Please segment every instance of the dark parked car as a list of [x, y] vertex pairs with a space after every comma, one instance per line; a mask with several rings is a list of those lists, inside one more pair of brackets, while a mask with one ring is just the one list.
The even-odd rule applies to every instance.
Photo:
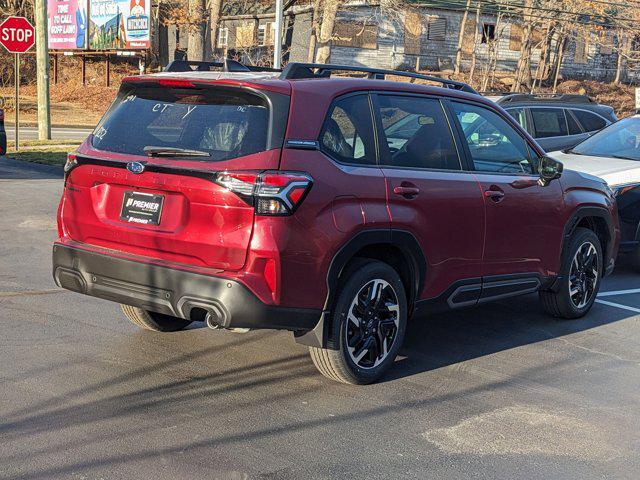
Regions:
[[640, 115], [633, 115], [611, 125], [570, 150], [549, 154], [569, 168], [602, 178], [614, 192], [616, 196], [621, 228], [621, 238], [620, 253], [630, 254], [636, 268], [640, 271]]
[[369, 78], [336, 78], [332, 74], [350, 67], [290, 63], [282, 72], [235, 71], [192, 71], [188, 62], [160, 74], [125, 78], [115, 102], [89, 138], [67, 161], [65, 183], [58, 216], [59, 238], [53, 248], [53, 275], [59, 287], [121, 303], [124, 314], [137, 326], [157, 331], [176, 331], [196, 321], [218, 328], [278, 329], [292, 331], [299, 342], [309, 346], [314, 365], [327, 377], [346, 383], [375, 382], [394, 361], [402, 343], [408, 321], [436, 307], [459, 308], [538, 291], [545, 311], [560, 318], [580, 318], [591, 309], [603, 276], [612, 270], [619, 243], [619, 224], [611, 191], [602, 180], [562, 169], [562, 163], [546, 157], [532, 138], [502, 108], [474, 92], [468, 85], [437, 79], [446, 88], [383, 80], [386, 74], [428, 78], [403, 72], [361, 69]]
[[7, 150], [7, 140], [4, 122], [5, 116], [4, 110], [0, 108], [0, 155], [5, 155]]
[[542, 95], [510, 94], [505, 96], [495, 97], [489, 97], [510, 113], [547, 152], [569, 149], [617, 120], [613, 107], [599, 104], [586, 95]]

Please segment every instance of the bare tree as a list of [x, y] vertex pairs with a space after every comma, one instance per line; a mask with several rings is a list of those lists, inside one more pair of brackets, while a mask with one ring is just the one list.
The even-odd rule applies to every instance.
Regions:
[[188, 47], [187, 54], [189, 60], [198, 61], [203, 61], [204, 59], [205, 34], [206, 0], [188, 0], [189, 29], [188, 34]]
[[499, 51], [499, 43], [503, 35], [506, 25], [503, 25], [503, 12], [498, 12], [495, 25], [495, 34], [493, 39], [488, 39], [488, 59], [485, 66], [485, 70], [481, 84], [481, 91], [485, 92], [488, 91], [490, 84], [492, 88], [497, 66], [497, 62]]
[[567, 39], [564, 29], [561, 27], [558, 37], [557, 44], [557, 49], [555, 69], [554, 79], [553, 86], [553, 93], [556, 93], [558, 85], [563, 62]]
[[461, 22], [458, 39], [455, 62], [454, 65], [454, 72], [456, 75], [460, 73], [461, 69], [462, 57], [464, 41], [465, 41], [466, 25], [467, 23], [472, 0], [467, 0], [466, 6]]
[[211, 55], [216, 51], [217, 44], [221, 10], [222, 0], [210, 0], [209, 9], [208, 7], [209, 15], [210, 46]]
[[340, 0], [325, 0], [321, 24], [320, 25], [319, 46], [317, 50], [316, 59], [317, 63], [328, 63], [330, 56], [330, 44], [332, 37], [338, 10], [341, 2]]
[[319, 34], [320, 14], [321, 10], [322, 0], [314, 0], [314, 4], [313, 8], [312, 17], [311, 32], [307, 60], [308, 62], [312, 63], [315, 61], [317, 40]]
[[34, 0], [0, 0], [0, 16], [2, 17], [15, 15], [16, 16], [25, 16], [29, 18], [29, 19], [33, 19], [34, 13]]
[[[469, 83], [473, 82], [473, 76], [474, 78], [477, 62], [477, 49], [482, 37], [480, 35], [482, 26], [480, 21], [481, 17], [481, 3], [479, 0], [476, 7], [475, 24], [473, 44], [471, 65], [469, 75]], [[484, 31], [481, 32], [484, 34]]]
[[531, 68], [532, 40], [533, 30], [535, 25], [533, 16], [534, 0], [524, 0], [522, 12], [522, 33], [520, 54], [515, 73], [515, 77], [511, 91], [514, 92], [519, 92], [524, 84], [528, 86], [531, 84]]
[[617, 47], [616, 74], [615, 73], [614, 83], [618, 85], [622, 83], [623, 72], [623, 68], [625, 64], [625, 57], [627, 54], [629, 43], [625, 37], [623, 30], [618, 30], [617, 37], [618, 44]]

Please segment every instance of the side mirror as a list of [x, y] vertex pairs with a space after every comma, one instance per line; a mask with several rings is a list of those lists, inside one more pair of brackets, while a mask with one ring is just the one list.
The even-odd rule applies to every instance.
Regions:
[[546, 156], [539, 159], [539, 167], [540, 183], [542, 186], [546, 186], [552, 181], [557, 179], [561, 177], [563, 170], [563, 164], [560, 162], [550, 157]]

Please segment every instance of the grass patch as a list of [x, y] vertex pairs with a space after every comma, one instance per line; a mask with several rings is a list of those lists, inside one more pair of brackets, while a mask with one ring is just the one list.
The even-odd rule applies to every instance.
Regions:
[[[21, 147], [33, 147], [37, 146], [60, 145], [80, 145], [83, 140], [81, 139], [59, 139], [55, 140], [20, 140], [19, 145]], [[7, 141], [7, 148], [15, 148], [15, 142], [13, 141]]]
[[66, 163], [67, 154], [71, 150], [67, 148], [62, 149], [60, 148], [42, 148], [44, 149], [32, 150], [28, 150], [16, 152], [8, 152], [6, 156], [17, 160], [50, 165], [58, 165], [62, 166]]

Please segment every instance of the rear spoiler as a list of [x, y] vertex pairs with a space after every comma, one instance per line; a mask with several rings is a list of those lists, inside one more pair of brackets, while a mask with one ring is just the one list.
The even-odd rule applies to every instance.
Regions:
[[231, 59], [226, 58], [221, 62], [212, 62], [181, 60], [174, 60], [165, 67], [164, 72], [181, 72], [204, 71], [214, 71], [219, 70], [225, 72], [233, 72], [237, 73], [244, 72], [280, 72], [282, 70], [266, 67], [246, 65]]

